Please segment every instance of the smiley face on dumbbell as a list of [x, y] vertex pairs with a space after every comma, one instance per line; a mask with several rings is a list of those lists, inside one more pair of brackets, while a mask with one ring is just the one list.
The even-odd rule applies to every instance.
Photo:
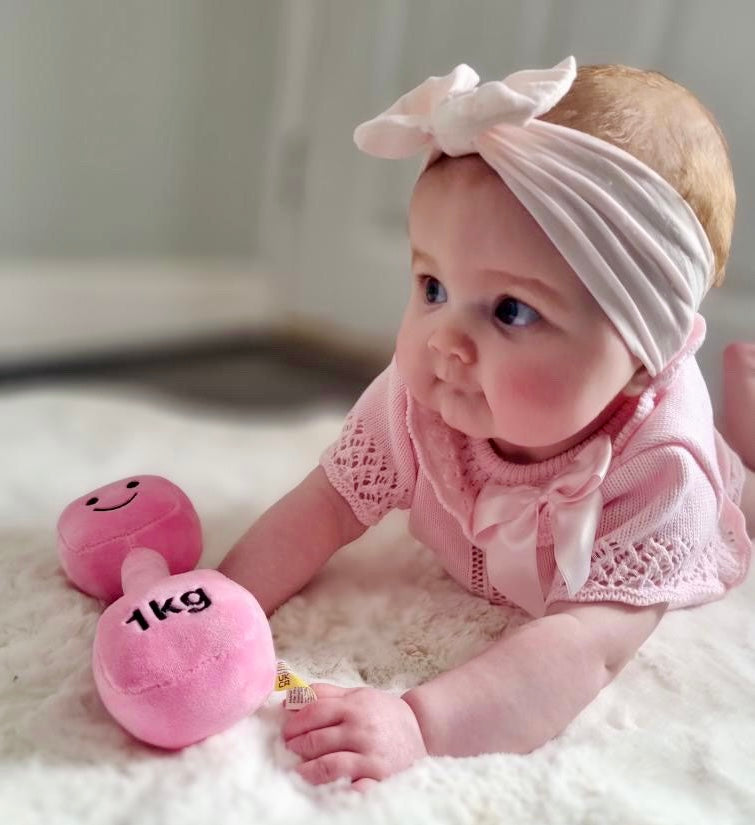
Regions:
[[[86, 505], [88, 507], [92, 507], [94, 512], [108, 512], [120, 509], [128, 505], [135, 499], [139, 492], [135, 492], [122, 503], [110, 507], [94, 506], [101, 502], [98, 496], [93, 496], [87, 500]], [[127, 489], [130, 489], [138, 487], [140, 483], [138, 480], [132, 480], [125, 484]]]
[[187, 571], [195, 567], [199, 559], [202, 544], [201, 529], [197, 514], [183, 491], [167, 479], [152, 475], [140, 475], [125, 478], [92, 491], [70, 503], [61, 514], [58, 524], [58, 549], [63, 568], [74, 584], [86, 593], [111, 602], [122, 593], [120, 574], [122, 563], [129, 551], [137, 547], [155, 548], [167, 560], [171, 574]]

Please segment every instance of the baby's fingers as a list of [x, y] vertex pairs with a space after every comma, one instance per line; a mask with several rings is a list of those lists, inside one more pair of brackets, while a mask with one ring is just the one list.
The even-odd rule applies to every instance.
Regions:
[[379, 784], [378, 780], [367, 777], [363, 777], [352, 782], [351, 789], [364, 793], [370, 790], [378, 784]]
[[314, 691], [318, 699], [341, 698], [354, 689], [352, 688], [346, 688], [327, 683], [312, 683], [310, 686]]
[[296, 770], [303, 779], [312, 784], [317, 785], [332, 782], [339, 778], [360, 779], [369, 773], [367, 761], [363, 755], [351, 752], [334, 752], [296, 766]]
[[346, 736], [346, 731], [344, 725], [338, 725], [308, 731], [286, 741], [286, 748], [300, 756], [306, 761], [318, 758], [324, 755], [340, 751], [348, 751], [352, 750]]
[[288, 741], [309, 731], [341, 724], [344, 717], [344, 710], [343, 703], [337, 699], [319, 699], [314, 703], [306, 706], [300, 710], [289, 712], [283, 726], [282, 731], [284, 740]]

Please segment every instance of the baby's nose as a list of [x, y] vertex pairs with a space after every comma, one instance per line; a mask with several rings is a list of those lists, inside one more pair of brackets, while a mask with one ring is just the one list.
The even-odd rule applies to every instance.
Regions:
[[476, 347], [471, 337], [459, 327], [451, 325], [436, 328], [428, 340], [428, 347], [446, 358], [456, 357], [465, 364], [472, 364], [476, 358]]

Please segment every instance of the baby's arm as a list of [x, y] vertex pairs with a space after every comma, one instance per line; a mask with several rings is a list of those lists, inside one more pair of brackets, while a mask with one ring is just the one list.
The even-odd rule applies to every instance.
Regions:
[[318, 466], [296, 487], [265, 512], [246, 532], [220, 564], [220, 571], [246, 588], [255, 596], [268, 615], [308, 583], [335, 551], [359, 537], [367, 528], [356, 519], [348, 504], [331, 485], [322, 467]]
[[579, 604], [562, 603], [552, 606], [548, 615], [523, 626], [494, 644], [472, 660], [408, 692], [402, 697], [415, 713], [428, 753], [461, 756], [492, 752], [530, 752], [561, 732], [595, 697], [633, 656], [657, 625], [667, 605], [636, 608], [617, 603]]
[[666, 605], [636, 609], [615, 603], [580, 605], [560, 603], [547, 616], [523, 626], [466, 663], [400, 696], [371, 688], [341, 688], [331, 685], [314, 684], [319, 701], [289, 715], [283, 731], [287, 747], [303, 758], [296, 770], [308, 781], [318, 784], [347, 776], [356, 788], [363, 788], [405, 768], [426, 754], [464, 756], [492, 752], [528, 753], [562, 731], [628, 661], [659, 622]]

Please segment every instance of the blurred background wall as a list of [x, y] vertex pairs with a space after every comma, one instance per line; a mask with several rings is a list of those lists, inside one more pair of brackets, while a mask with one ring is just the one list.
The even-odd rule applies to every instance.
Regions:
[[417, 164], [381, 162], [359, 154], [351, 140], [352, 129], [430, 74], [445, 74], [459, 62], [469, 62], [488, 80], [521, 68], [552, 65], [571, 53], [582, 63], [619, 62], [658, 69], [691, 88], [718, 118], [729, 141], [738, 189], [737, 229], [726, 285], [705, 300], [710, 335], [700, 361], [715, 393], [720, 351], [727, 339], [755, 335], [755, 151], [755, 88], [750, 73], [755, 7], [749, 0], [636, 0], [632, 4], [614, 0], [184, 0], [4, 0], [0, 5], [0, 99], [3, 105], [0, 158], [0, 367], [66, 358], [269, 328], [298, 329], [354, 347], [388, 353], [408, 288], [405, 210]]

